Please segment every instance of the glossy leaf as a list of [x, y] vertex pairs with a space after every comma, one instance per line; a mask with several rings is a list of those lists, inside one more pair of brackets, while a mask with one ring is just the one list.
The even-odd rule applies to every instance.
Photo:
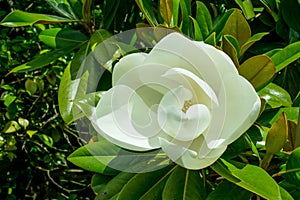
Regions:
[[296, 186], [300, 187], [300, 146], [293, 151], [288, 160], [286, 166], [286, 170], [296, 170], [291, 172], [285, 174], [286, 177], [286, 180], [293, 184], [298, 185]]
[[216, 23], [211, 32], [211, 33], [215, 32], [216, 34], [216, 39], [219, 40], [222, 35], [223, 30], [226, 25], [227, 22], [229, 18], [234, 12], [236, 10], [232, 9], [229, 9], [231, 10], [227, 10]]
[[283, 0], [285, 1], [280, 1], [280, 8], [283, 18], [288, 25], [290, 27], [300, 33], [300, 22], [298, 19], [300, 18], [300, 14], [299, 12], [300, 8], [300, 4], [298, 0]]
[[49, 46], [55, 48], [62, 48], [68, 46], [72, 46], [77, 43], [79, 45], [87, 41], [88, 39], [85, 35], [78, 31], [70, 29], [54, 28], [50, 28], [52, 29], [47, 29], [43, 31], [39, 34], [39, 39]]
[[89, 75], [88, 71], [84, 75], [77, 79], [73, 80], [71, 78], [70, 70], [70, 66], [69, 64], [67, 68], [66, 68], [62, 77], [58, 93], [58, 100], [59, 110], [61, 115], [63, 119], [66, 123], [70, 123], [77, 119], [78, 119], [84, 116], [80, 109], [75, 106], [73, 101], [76, 99], [83, 97], [86, 93]]
[[35, 24], [53, 24], [62, 23], [73, 22], [77, 20], [71, 20], [69, 19], [56, 16], [43, 14], [31, 13], [26, 12], [18, 10], [15, 10], [9, 14], [1, 21], [0, 25], [11, 27], [27, 26]]
[[153, 171], [168, 166], [170, 162], [169, 158], [163, 153], [159, 150], [155, 150], [146, 152], [136, 152], [128, 151], [102, 139], [101, 141], [86, 145], [78, 149], [69, 156], [68, 159], [70, 161], [74, 164], [84, 169], [91, 171], [108, 175], [114, 174], [118, 171], [135, 172], [142, 172]]
[[247, 50], [249, 48], [256, 42], [262, 39], [262, 37], [263, 37], [268, 34], [270, 33], [268, 32], [261, 32], [263, 33], [258, 33], [249, 38], [245, 43], [245, 44], [242, 45], [241, 50], [241, 55], [245, 55], [244, 54]]
[[180, 0], [180, 5], [182, 17], [182, 21], [180, 26], [182, 31], [185, 35], [190, 36], [191, 30], [191, 22], [189, 16], [191, 16], [191, 4], [190, 0]]
[[273, 55], [271, 57], [276, 67], [276, 72], [280, 71], [291, 63], [300, 58], [300, 41], [298, 42], [297, 42], [290, 44], [279, 51]]
[[282, 106], [291, 106], [292, 102], [291, 98], [288, 92], [284, 90], [284, 89], [273, 83], [268, 84], [268, 85], [258, 92], [259, 97], [265, 99], [267, 104], [269, 104], [272, 108], [276, 108]]
[[166, 200], [181, 199], [188, 200], [192, 200], [196, 199], [198, 200], [205, 199], [206, 195], [205, 187], [204, 187], [202, 178], [200, 176], [199, 171], [184, 169], [186, 168], [177, 167], [172, 173], [168, 179], [164, 188], [162, 196], [162, 199]]
[[282, 107], [284, 108], [280, 108], [276, 115], [270, 120], [270, 125], [271, 123], [272, 125], [283, 111], [286, 115], [286, 118], [291, 121], [295, 123], [299, 122], [298, 121], [299, 111], [299, 107]]
[[[113, 22], [113, 21], [116, 17], [118, 9], [120, 5], [121, 0], [111, 0], [105, 4], [105, 6], [103, 10], [103, 17], [104, 29], [109, 29], [109, 28]], [[89, 1], [91, 0], [87, 0]], [[147, 3], [146, 4], [147, 6]]]
[[240, 51], [238, 41], [233, 36], [229, 35], [224, 35], [222, 41], [222, 48], [225, 53], [229, 55], [229, 56], [232, 60], [237, 68], [239, 67], [239, 60], [238, 60], [240, 53], [239, 53]]
[[245, 15], [246, 19], [250, 19], [255, 17], [254, 9], [252, 4], [251, 0], [235, 0], [235, 2], [239, 5], [242, 10], [244, 15]]
[[160, 8], [160, 13], [165, 22], [169, 25], [171, 24], [173, 12], [173, 0], [160, 0], [160, 5], [159, 10]]
[[196, 4], [196, 19], [200, 28], [201, 33], [203, 37], [203, 38], [207, 38], [209, 34], [212, 29], [213, 25], [212, 23], [212, 19], [209, 11], [203, 2], [199, 1], [197, 1]]
[[250, 200], [252, 196], [252, 193], [230, 182], [226, 180], [225, 180], [221, 182], [215, 190], [210, 193], [206, 199], [207, 200], [215, 200], [219, 199], [226, 200]]
[[72, 7], [71, 6], [67, 0], [46, 0], [47, 3], [51, 5], [53, 9], [61, 15], [69, 19], [77, 20], [77, 17], [73, 11]]
[[138, 5], [140, 9], [143, 13], [148, 22], [151, 26], [155, 26], [159, 24], [158, 23], [152, 8], [152, 6], [150, 2], [145, 0], [135, 0]]
[[[289, 195], [285, 193], [285, 192], [266, 171], [259, 167], [253, 165], [241, 163], [236, 163], [234, 165], [222, 159], [220, 159], [212, 165], [211, 168], [220, 175], [231, 182], [266, 199], [291, 200], [294, 199]], [[285, 199], [283, 199], [281, 194], [284, 194]]]
[[57, 49], [48, 53], [36, 56], [35, 58], [27, 63], [21, 65], [14, 68], [10, 71], [10, 73], [19, 72], [26, 72], [35, 70], [43, 67], [47, 65], [61, 57], [68, 54], [76, 48], [77, 48], [83, 44], [73, 44], [75, 45], [65, 47], [63, 48]]
[[259, 55], [250, 58], [245, 61], [238, 69], [239, 73], [247, 79], [256, 89], [259, 88], [269, 81], [275, 74], [276, 69], [272, 61], [268, 56], [263, 55]]
[[246, 20], [242, 14], [240, 10], [235, 9], [228, 19], [226, 23], [223, 31], [223, 35], [231, 35], [236, 38], [238, 42], [240, 47], [244, 44], [245, 44], [247, 40], [251, 37], [251, 30]]
[[152, 200], [161, 199], [162, 191], [166, 181], [169, 176], [177, 167], [172, 166], [174, 167], [169, 167], [162, 169], [146, 173], [141, 173], [136, 175], [131, 179], [128, 182], [122, 189], [118, 196], [118, 199], [133, 199]]
[[112, 179], [103, 187], [99, 190], [96, 199], [103, 200], [107, 200], [113, 197], [118, 194], [127, 183], [136, 175], [132, 173], [120, 172], [119, 174]]
[[198, 23], [194, 18], [190, 17], [193, 23], [194, 31], [194, 36], [195, 34], [194, 39], [197, 41], [203, 41], [203, 38], [202, 33], [198, 24]]
[[91, 188], [93, 189], [94, 193], [99, 194], [102, 189], [103, 191], [103, 188], [105, 188], [107, 184], [112, 178], [111, 176], [107, 176], [102, 174], [97, 174], [99, 173], [95, 174], [94, 174], [91, 181]]

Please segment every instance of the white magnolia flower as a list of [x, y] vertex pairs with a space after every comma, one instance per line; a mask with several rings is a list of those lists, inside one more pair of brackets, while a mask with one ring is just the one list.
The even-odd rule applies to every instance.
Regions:
[[235, 66], [229, 57], [221, 51], [202, 42], [192, 41], [178, 33], [172, 33], [163, 38], [149, 53], [136, 53], [123, 57], [115, 66], [113, 73], [113, 87], [103, 95], [91, 120], [96, 130], [105, 138], [113, 143], [129, 150], [144, 151], [161, 148], [171, 160], [188, 169], [199, 169], [207, 167], [216, 161], [226, 149], [228, 145], [241, 136], [254, 122], [258, 116], [260, 108], [260, 101], [254, 89], [248, 81], [239, 75]]

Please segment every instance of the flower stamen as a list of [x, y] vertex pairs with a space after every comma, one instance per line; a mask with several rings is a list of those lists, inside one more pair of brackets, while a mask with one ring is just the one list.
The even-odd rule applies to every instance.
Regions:
[[190, 106], [194, 105], [193, 104], [191, 100], [186, 100], [188, 101], [185, 101], [183, 106], [182, 109], [183, 112], [186, 113]]

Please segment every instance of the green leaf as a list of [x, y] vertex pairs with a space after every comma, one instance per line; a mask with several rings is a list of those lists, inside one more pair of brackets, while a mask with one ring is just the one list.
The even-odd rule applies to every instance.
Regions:
[[223, 33], [223, 35], [230, 35], [237, 39], [238, 43], [240, 47], [244, 44], [245, 44], [247, 40], [251, 37], [251, 30], [249, 25], [248, 24], [248, 23], [242, 14], [240, 10], [234, 9], [234, 12], [230, 16], [227, 21], [224, 28]]
[[197, 1], [196, 4], [196, 19], [200, 28], [203, 38], [207, 38], [209, 34], [212, 29], [212, 19], [209, 11], [203, 2], [199, 1]]
[[299, 33], [300, 33], [300, 21], [298, 20], [300, 17], [300, 12], [299, 14], [300, 8], [300, 4], [298, 0], [283, 0], [285, 1], [280, 1], [280, 10], [282, 14], [282, 16], [285, 21], [287, 25]]
[[291, 183], [297, 185], [299, 188], [300, 186], [300, 146], [293, 151], [288, 160], [286, 166], [286, 170], [292, 170], [294, 171], [285, 174], [286, 180]]
[[160, 8], [159, 6], [160, 13], [165, 22], [169, 25], [171, 24], [173, 12], [173, 0], [162, 0], [158, 1], [160, 2]]
[[197, 41], [203, 41], [203, 38], [202, 33], [199, 26], [197, 21], [192, 17], [190, 17], [192, 20], [194, 28], [194, 39]]
[[234, 12], [236, 10], [232, 9], [229, 9], [231, 10], [227, 10], [216, 23], [211, 32], [211, 33], [215, 32], [216, 34], [216, 39], [219, 40], [222, 35], [223, 30], [229, 18]]
[[98, 194], [105, 188], [107, 184], [112, 178], [111, 176], [107, 176], [102, 174], [97, 174], [99, 173], [95, 174], [94, 174], [91, 181], [91, 188], [93, 189], [94, 193]]
[[252, 193], [230, 182], [226, 180], [223, 180], [214, 191], [210, 193], [206, 199], [207, 200], [215, 200], [219, 199], [226, 200], [250, 200], [252, 196]]
[[35, 70], [43, 67], [47, 65], [61, 57], [69, 53], [75, 49], [82, 45], [83, 44], [73, 44], [75, 45], [65, 47], [63, 48], [57, 49], [48, 53], [36, 56], [33, 60], [28, 62], [28, 63], [23, 64], [12, 69], [9, 73], [22, 72], [26, 72]]
[[191, 12], [191, 5], [190, 0], [180, 0], [180, 5], [182, 17], [182, 21], [180, 26], [181, 30], [185, 35], [190, 36], [191, 32], [191, 25], [190, 16], [192, 15]]
[[291, 63], [300, 58], [300, 41], [298, 42], [297, 42], [290, 44], [284, 48], [273, 55], [271, 57], [276, 67], [276, 72], [280, 71]]
[[178, 26], [178, 20], [179, 12], [179, 8], [180, 0], [173, 0], [173, 14], [172, 12], [173, 18], [173, 24], [170, 25], [174, 26]]
[[263, 33], [258, 33], [249, 38], [245, 43], [245, 44], [242, 45], [241, 50], [241, 55], [245, 55], [244, 54], [247, 50], [249, 48], [256, 42], [262, 39], [262, 37], [263, 37], [268, 34], [270, 33], [268, 32], [261, 32]]
[[2, 131], [5, 133], [13, 133], [21, 129], [20, 125], [15, 121], [9, 121], [9, 122], [5, 124], [5, 126]]
[[148, 22], [151, 26], [155, 26], [158, 25], [157, 19], [156, 18], [151, 4], [150, 1], [144, 0], [135, 0], [138, 5], [140, 9], [143, 13]]
[[285, 194], [285, 199], [282, 198], [281, 194], [283, 193], [281, 188], [276, 182], [266, 171], [259, 167], [253, 165], [241, 163], [237, 163], [234, 165], [222, 159], [220, 159], [212, 165], [211, 168], [220, 175], [231, 182], [266, 199], [290, 200], [294, 199], [290, 196]]
[[169, 158], [160, 150], [155, 150], [144, 152], [138, 152], [128, 151], [117, 146], [103, 139], [101, 141], [86, 145], [78, 149], [69, 156], [68, 159], [70, 161], [74, 164], [84, 169], [91, 171], [108, 175], [115, 174], [117, 169], [119, 171], [134, 172], [143, 172], [152, 171], [168, 166], [170, 162]]
[[272, 61], [268, 56], [262, 55], [257, 55], [259, 56], [254, 56], [246, 60], [238, 69], [239, 73], [247, 79], [256, 89], [259, 88], [268, 82], [275, 74], [276, 69]]
[[89, 75], [88, 71], [84, 75], [77, 79], [73, 80], [71, 78], [70, 70], [70, 66], [69, 64], [67, 68], [66, 68], [62, 77], [58, 92], [58, 101], [59, 109], [61, 116], [65, 122], [69, 124], [75, 120], [80, 118], [84, 116], [80, 109], [74, 106], [74, 102], [73, 102], [75, 99], [82, 98], [86, 93]]
[[37, 84], [34, 80], [28, 79], [27, 79], [25, 83], [25, 88], [31, 95], [35, 93], [36, 92], [38, 88]]
[[239, 6], [242, 10], [246, 18], [246, 19], [250, 19], [255, 17], [255, 15], [253, 7], [252, 2], [248, 0], [235, 0], [235, 1]]
[[73, 11], [72, 7], [71, 6], [67, 0], [46, 0], [49, 5], [51, 5], [52, 8], [61, 15], [69, 19], [76, 20], [77, 18], [77, 17]]
[[284, 108], [280, 108], [277, 113], [270, 121], [270, 124], [273, 124], [281, 113], [284, 112], [286, 115], [287, 119], [295, 123], [299, 122], [298, 121], [299, 111], [299, 107], [286, 107]]
[[45, 134], [39, 134], [38, 136], [42, 142], [45, 142], [43, 143], [50, 147], [53, 147], [53, 139], [49, 136]]
[[204, 187], [202, 178], [200, 176], [199, 171], [184, 169], [186, 168], [177, 167], [168, 179], [164, 188], [162, 196], [162, 199], [167, 200], [180, 199], [189, 200], [193, 200], [197, 199], [198, 200], [205, 199], [206, 195], [205, 187]]
[[55, 48], [62, 48], [67, 46], [71, 46], [77, 43], [79, 45], [87, 41], [88, 39], [85, 35], [78, 31], [70, 29], [54, 28], [50, 28], [52, 29], [47, 29], [43, 31], [39, 34], [39, 39], [49, 46]]
[[204, 42], [213, 46], [216, 46], [217, 45], [216, 38], [216, 33], [214, 32], [212, 33], [206, 38]]
[[136, 175], [132, 173], [120, 172], [120, 173], [108, 182], [105, 186], [100, 189], [98, 194], [96, 198], [96, 200], [106, 200], [110, 199], [115, 196], [117, 196], [124, 186], [125, 185]]
[[161, 193], [164, 185], [167, 179], [171, 172], [177, 168], [177, 167], [171, 166], [169, 167], [158, 170], [146, 173], [141, 173], [136, 175], [131, 179], [128, 182], [122, 189], [118, 196], [118, 199], [133, 199], [154, 200], [161, 199]]
[[111, 1], [106, 1], [105, 6], [103, 10], [103, 20], [104, 26], [103, 28], [108, 30], [111, 25], [113, 21], [114, 20], [115, 20], [118, 9], [120, 5], [121, 0], [109, 0]]
[[268, 85], [258, 92], [259, 97], [265, 99], [267, 104], [268, 104], [273, 108], [277, 108], [281, 106], [285, 106], [287, 107], [292, 105], [292, 101], [290, 96], [289, 93], [282, 88], [277, 85], [273, 83], [268, 84]]
[[74, 22], [77, 20], [71, 20], [69, 19], [56, 16], [43, 14], [31, 13], [26, 12], [18, 10], [15, 10], [9, 14], [1, 21], [0, 25], [11, 27], [27, 26], [35, 24], [52, 24], [63, 23]]
[[229, 56], [232, 60], [237, 68], [239, 67], [239, 60], [238, 60], [240, 53], [239, 45], [237, 39], [230, 35], [224, 35], [222, 39], [222, 48], [225, 53], [229, 55]]

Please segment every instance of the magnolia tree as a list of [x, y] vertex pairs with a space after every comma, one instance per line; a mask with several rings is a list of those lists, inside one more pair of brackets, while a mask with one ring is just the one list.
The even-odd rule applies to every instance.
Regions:
[[[113, 17], [103, 17], [100, 26], [105, 29], [95, 30], [96, 19], [91, 18], [91, 1], [81, 1], [82, 11], [80, 16], [71, 10], [76, 7], [70, 2], [49, 1], [64, 17], [18, 11], [11, 12], [1, 23], [7, 26], [19, 26], [39, 24], [80, 23], [90, 37], [76, 30], [55, 28], [43, 30], [40, 34], [41, 41], [57, 49], [30, 62], [13, 68], [10, 73], [25, 72], [38, 69], [67, 52], [78, 49], [73, 59], [66, 68], [61, 80], [58, 95], [59, 108], [61, 116], [67, 124], [75, 126], [80, 136], [89, 138], [86, 145], [76, 150], [67, 158], [70, 162], [82, 168], [96, 173], [91, 181], [91, 185], [98, 199], [221, 199], [300, 199], [299, 183], [300, 179], [300, 147], [299, 108], [299, 53], [300, 47], [298, 22], [290, 14], [291, 10], [300, 11], [299, 1], [294, 0], [278, 1], [235, 1], [234, 8], [222, 3], [208, 3], [204, 1], [163, 1], [137, 0], [131, 4], [144, 22], [136, 24], [132, 19], [134, 15], [128, 11], [124, 18], [120, 18], [118, 29], [110, 30], [112, 21], [120, 7], [114, 10], [110, 7]], [[123, 25], [127, 23], [135, 24], [137, 28], [130, 29]], [[107, 1], [104, 11], [112, 5]], [[88, 128], [89, 136], [81, 134]]]

